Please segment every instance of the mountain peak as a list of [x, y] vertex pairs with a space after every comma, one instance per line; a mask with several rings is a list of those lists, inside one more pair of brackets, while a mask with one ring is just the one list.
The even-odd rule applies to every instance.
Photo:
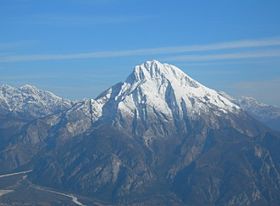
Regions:
[[162, 85], [169, 85], [178, 91], [182, 90], [182, 88], [205, 88], [204, 86], [190, 77], [180, 69], [172, 64], [162, 63], [156, 60], [147, 61], [139, 65], [135, 66], [134, 70], [129, 76], [126, 81], [126, 83], [137, 85], [144, 84], [144, 83], [152, 87], [162, 88]]
[[141, 64], [136, 66], [133, 71], [129, 78], [133, 78], [132, 79], [137, 81], [146, 80], [156, 79], [163, 78], [168, 80], [172, 80], [174, 81], [175, 79], [179, 80], [183, 78], [189, 78], [184, 72], [175, 66], [157, 61], [158, 60], [153, 60], [151, 61], [147, 61]]
[[[217, 116], [223, 116], [228, 113], [239, 113], [240, 108], [234, 103], [214, 90], [206, 87], [198, 82], [194, 80], [177, 67], [169, 64], [161, 63], [158, 61], [148, 61], [136, 66], [125, 82], [113, 86], [97, 97], [96, 101], [102, 109], [103, 118], [108, 119], [113, 119], [113, 122], [119, 122], [121, 125], [126, 124], [135, 126], [128, 126], [128, 128], [138, 128], [134, 125], [141, 125], [150, 129], [158, 127], [154, 126], [163, 119], [167, 122], [173, 122], [172, 124], [187, 117], [195, 119], [202, 116], [210, 121]], [[122, 122], [124, 118], [128, 121], [126, 123]]]
[[39, 89], [37, 87], [27, 84], [23, 85], [19, 87], [15, 87], [7, 84], [4, 84], [0, 86], [0, 89], [3, 91], [1, 92], [2, 94], [5, 90], [5, 93], [9, 92], [11, 94], [9, 95], [14, 95], [16, 93], [26, 92], [31, 93], [39, 92]]
[[19, 87], [18, 86], [18, 91], [21, 93], [25, 93], [26, 95], [30, 95], [34, 96], [39, 95], [43, 93], [46, 93], [44, 94], [49, 93], [51, 95], [56, 96], [54, 95], [50, 92], [44, 91], [39, 89], [35, 86], [29, 84], [25, 84], [23, 85]]
[[18, 114], [22, 114], [26, 116], [28, 115], [33, 118], [34, 117], [40, 117], [45, 115], [54, 113], [71, 107], [72, 103], [71, 101], [62, 98], [57, 96], [50, 92], [42, 90], [40, 90], [34, 86], [27, 84], [20, 87], [15, 87], [8, 85], [4, 85], [0, 86], [0, 111], [12, 111]]
[[23, 90], [31, 90], [35, 91], [40, 90], [38, 88], [32, 85], [29, 84], [25, 84], [19, 87], [19, 88]]

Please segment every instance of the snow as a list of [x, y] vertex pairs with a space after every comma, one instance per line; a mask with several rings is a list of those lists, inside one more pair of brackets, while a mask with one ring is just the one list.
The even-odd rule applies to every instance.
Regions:
[[233, 101], [240, 105], [240, 107], [246, 111], [257, 119], [258, 119], [265, 122], [270, 122], [274, 120], [276, 120], [280, 118], [280, 109], [279, 107], [265, 104], [258, 101], [252, 97], [246, 97], [244, 96], [240, 98]]
[[72, 103], [71, 101], [62, 98], [57, 96], [50, 92], [37, 89], [36, 87], [29, 85], [24, 85], [18, 88], [7, 85], [2, 85], [0, 88], [0, 109], [9, 112], [24, 113], [28, 113], [34, 115], [32, 116], [40, 117], [71, 107]]

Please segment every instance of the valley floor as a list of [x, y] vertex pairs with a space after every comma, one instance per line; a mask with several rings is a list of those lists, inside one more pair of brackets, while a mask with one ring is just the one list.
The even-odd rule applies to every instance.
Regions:
[[101, 206], [105, 204], [98, 203], [94, 200], [76, 195], [53, 190], [49, 188], [47, 188], [33, 184], [27, 179], [27, 175], [32, 171], [30, 170], [25, 171], [0, 175], [0, 206], [6, 206], [35, 205], [48, 205], [52, 206], [69, 205], [77, 206], [96, 205]]

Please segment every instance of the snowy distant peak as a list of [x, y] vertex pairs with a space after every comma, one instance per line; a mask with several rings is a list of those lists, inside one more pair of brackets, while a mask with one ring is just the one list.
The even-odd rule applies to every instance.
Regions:
[[12, 92], [16, 92], [20, 91], [28, 93], [32, 92], [34, 93], [39, 91], [39, 89], [38, 89], [34, 86], [27, 84], [21, 86], [17, 88], [18, 87], [14, 87], [10, 85], [4, 84], [0, 86], [0, 89], [2, 94], [6, 92], [7, 93]]
[[237, 98], [232, 97], [229, 95], [223, 92], [219, 92], [219, 94], [220, 94], [231, 101], [240, 106], [241, 109], [245, 111], [253, 117], [266, 125], [271, 128], [279, 131], [280, 125], [280, 107], [270, 105], [260, 102], [254, 98], [252, 97], [244, 96]]
[[259, 101], [252, 97], [243, 96], [238, 99], [235, 100], [235, 102], [241, 106], [244, 110], [249, 111], [253, 111], [258, 112], [262, 111], [265, 116], [267, 116], [271, 115], [272, 112], [274, 117], [275, 115], [280, 116], [280, 108], [276, 106], [266, 104]]
[[4, 112], [13, 112], [19, 114], [25, 114], [31, 117], [39, 117], [63, 110], [71, 107], [72, 103], [70, 100], [65, 99], [61, 98], [50, 92], [38, 89], [34, 86], [26, 84], [20, 87], [13, 87], [9, 85], [4, 85], [0, 86], [0, 110]]
[[263, 103], [259, 101], [252, 97], [247, 96], [235, 97], [231, 96], [228, 94], [222, 91], [219, 91], [219, 94], [233, 102], [238, 105], [244, 110], [246, 111], [251, 110], [255, 108], [257, 109], [262, 108], [277, 108], [277, 107]]
[[249, 113], [257, 119], [264, 122], [268, 121], [272, 121], [275, 119], [280, 119], [280, 108], [275, 106], [265, 104], [260, 102], [252, 97], [246, 97], [244, 96], [236, 100], [236, 103], [240, 105], [240, 107]]
[[41, 90], [34, 86], [27, 84], [24, 85], [19, 87], [13, 87], [9, 85], [4, 85], [0, 86], [0, 96], [1, 98], [5, 98], [8, 100], [12, 100], [16, 98], [17, 97], [21, 96], [23, 97], [22, 101], [25, 98], [32, 97], [37, 100], [43, 99], [51, 101], [62, 101], [66, 103], [71, 103], [71, 101], [58, 96], [49, 91]]
[[32, 85], [26, 84], [18, 88], [21, 90], [24, 91], [38, 92], [40, 90], [38, 88]]
[[246, 105], [251, 107], [253, 106], [256, 107], [267, 107], [271, 106], [260, 102], [254, 98], [252, 97], [243, 96], [239, 99], [238, 100], [239, 103], [244, 105], [245, 107]]

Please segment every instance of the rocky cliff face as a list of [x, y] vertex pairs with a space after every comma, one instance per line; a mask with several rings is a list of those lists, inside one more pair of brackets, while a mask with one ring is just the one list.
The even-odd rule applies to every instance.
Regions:
[[[26, 163], [34, 169], [29, 179], [39, 184], [96, 198], [111, 204], [130, 205], [266, 205], [277, 205], [280, 201], [278, 195], [280, 191], [280, 155], [278, 149], [280, 145], [280, 135], [269, 130], [242, 110], [239, 106], [224, 95], [204, 86], [190, 77], [174, 66], [154, 61], [148, 61], [136, 67], [124, 82], [115, 85], [104, 92], [95, 99], [75, 103], [71, 108], [35, 120], [25, 125], [21, 132], [16, 136], [16, 140], [1, 152], [2, 158], [9, 154], [7, 148], [35, 148], [33, 153], [26, 158]], [[11, 153], [23, 158], [28, 152], [22, 149], [16, 149]], [[4, 157], [3, 164], [7, 162]]]

